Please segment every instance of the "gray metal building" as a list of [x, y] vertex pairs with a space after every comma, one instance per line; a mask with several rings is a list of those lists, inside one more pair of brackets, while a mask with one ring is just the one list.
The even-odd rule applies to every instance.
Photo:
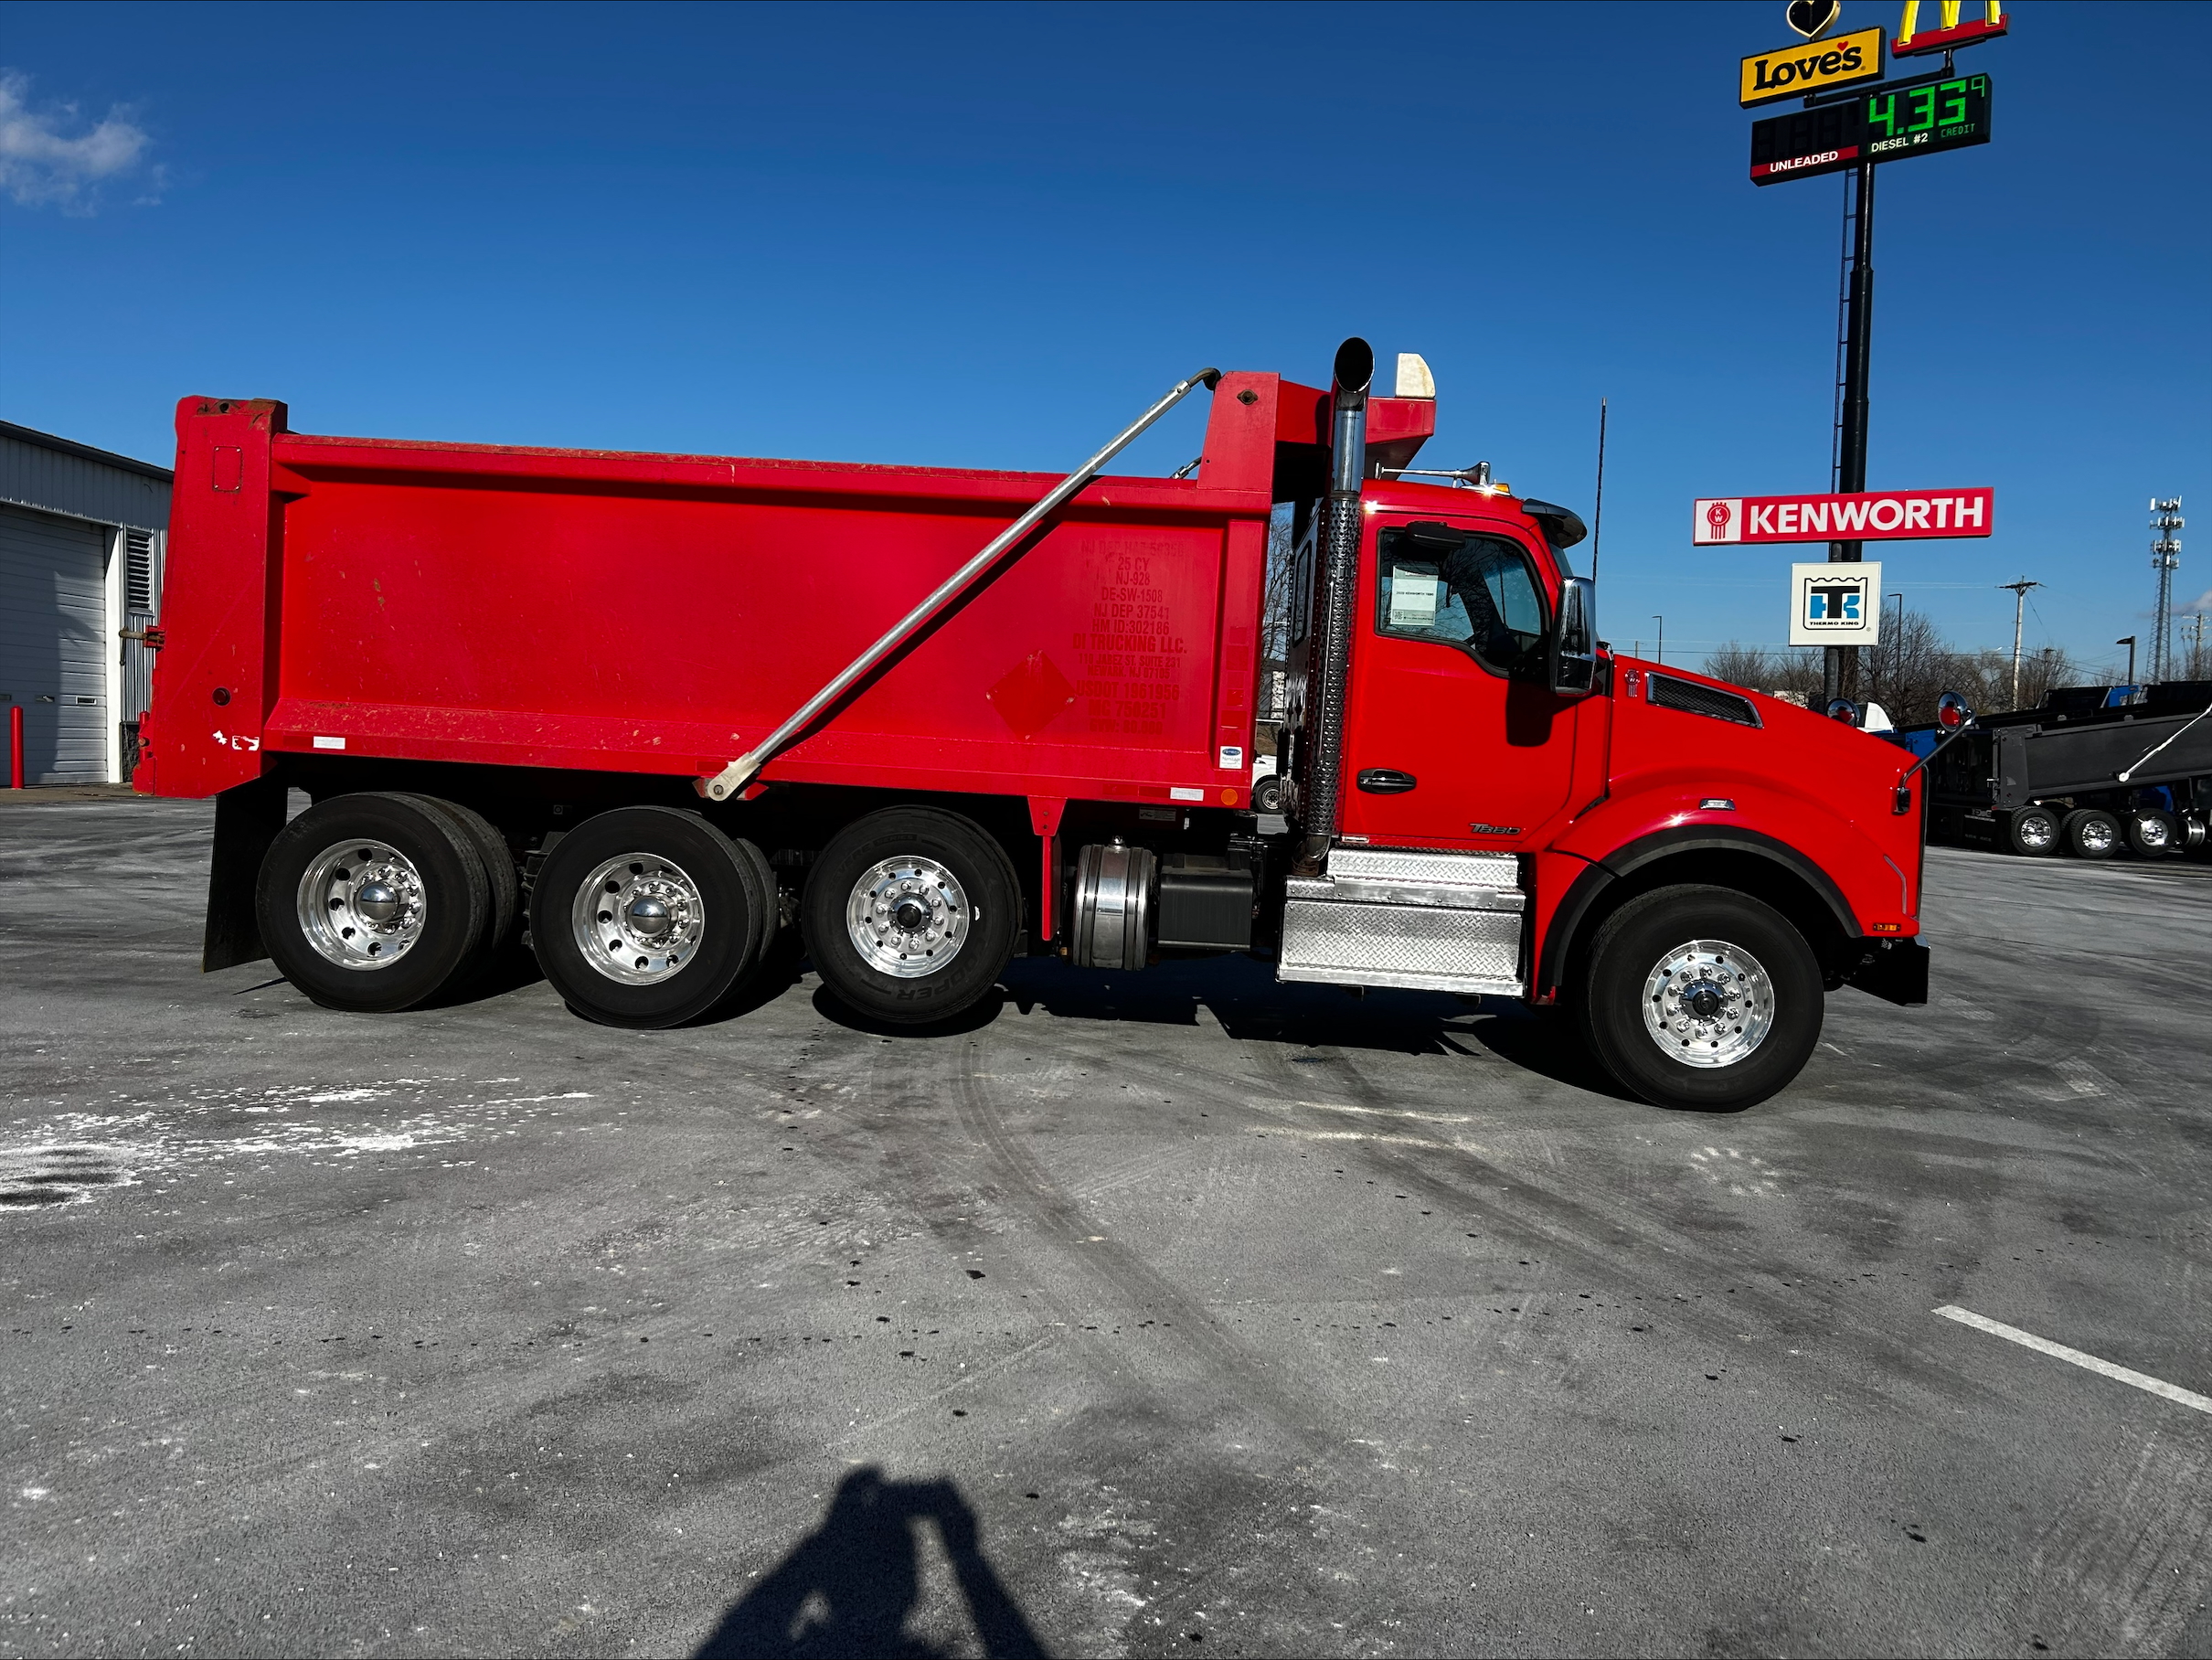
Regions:
[[136, 636], [158, 618], [172, 478], [170, 470], [0, 420], [0, 719], [16, 705], [25, 709], [25, 776], [30, 784], [125, 782], [134, 762], [139, 720], [150, 699], [152, 655]]

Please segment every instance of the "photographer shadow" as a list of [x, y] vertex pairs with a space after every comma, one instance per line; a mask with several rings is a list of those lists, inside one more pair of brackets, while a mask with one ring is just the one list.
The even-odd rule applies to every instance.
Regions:
[[977, 1516], [952, 1481], [896, 1482], [871, 1466], [855, 1471], [842, 1482], [819, 1526], [726, 1613], [697, 1652], [697, 1660], [734, 1660], [738, 1656], [831, 1657], [864, 1655], [922, 1659], [943, 1653], [906, 1632], [921, 1597], [919, 1524], [934, 1523], [984, 1653], [994, 1659], [1044, 1655], [1045, 1652], [1031, 1626], [981, 1550]]

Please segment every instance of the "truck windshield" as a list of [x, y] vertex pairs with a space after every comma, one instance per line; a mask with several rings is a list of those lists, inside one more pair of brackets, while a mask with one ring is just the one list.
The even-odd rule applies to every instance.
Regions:
[[1472, 537], [1452, 551], [1419, 544], [1402, 532], [1385, 531], [1379, 539], [1377, 632], [1392, 636], [1431, 641], [1464, 650], [1494, 673], [1509, 675], [1542, 666], [1545, 611], [1525, 551], [1501, 537]]

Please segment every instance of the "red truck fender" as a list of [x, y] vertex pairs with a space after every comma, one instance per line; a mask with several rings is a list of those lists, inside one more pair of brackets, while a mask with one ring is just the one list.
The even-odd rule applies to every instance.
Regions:
[[[1738, 780], [1715, 781], [1705, 793], [1613, 797], [1580, 818], [1536, 863], [1537, 960], [1533, 989], [1548, 995], [1565, 984], [1574, 947], [1621, 899], [1664, 880], [1707, 881], [1752, 891], [1788, 915], [1827, 959], [1843, 942], [1918, 933], [1915, 908], [1904, 874], [1860, 828], [1815, 800]], [[1727, 808], [1704, 806], [1707, 801], [1728, 801]], [[1804, 849], [1821, 847], [1817, 860]]]

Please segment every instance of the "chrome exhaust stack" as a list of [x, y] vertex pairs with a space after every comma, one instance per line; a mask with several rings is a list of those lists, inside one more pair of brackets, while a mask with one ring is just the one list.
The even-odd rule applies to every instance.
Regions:
[[1332, 485], [1327, 514], [1323, 589], [1321, 674], [1311, 718], [1313, 738], [1303, 803], [1303, 835], [1296, 869], [1303, 876], [1320, 871], [1335, 835], [1340, 809], [1341, 750], [1358, 553], [1363, 527], [1360, 497], [1366, 469], [1367, 398], [1374, 369], [1374, 354], [1368, 343], [1355, 335], [1339, 346], [1335, 363]]

